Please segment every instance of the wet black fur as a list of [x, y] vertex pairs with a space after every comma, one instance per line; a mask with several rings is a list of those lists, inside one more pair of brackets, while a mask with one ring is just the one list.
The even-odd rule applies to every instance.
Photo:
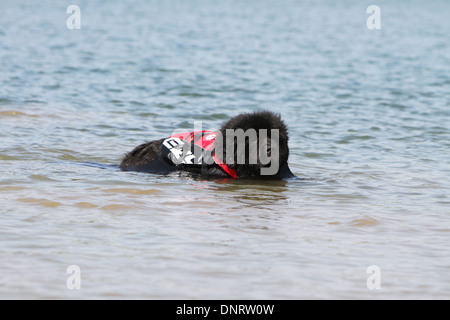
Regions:
[[[226, 159], [226, 129], [242, 129], [246, 131], [249, 129], [255, 129], [257, 133], [262, 129], [268, 129], [268, 144], [270, 149], [270, 129], [279, 129], [279, 169], [275, 175], [269, 176], [265, 175], [261, 176], [261, 166], [259, 159], [257, 164], [248, 164], [248, 138], [246, 142], [245, 164], [237, 164], [236, 143], [235, 144], [235, 160], [232, 164], [228, 164], [229, 168], [234, 169], [238, 178], [287, 178], [294, 177], [288, 166], [289, 149], [288, 144], [288, 136], [287, 127], [279, 115], [269, 111], [260, 111], [256, 112], [240, 114], [225, 122], [220, 129], [223, 137], [223, 159]], [[121, 163], [120, 168], [125, 171], [136, 171], [154, 173], [167, 173], [180, 170], [204, 175], [214, 177], [230, 177], [216, 164], [195, 167], [193, 166], [176, 166], [165, 159], [162, 152], [162, 143], [166, 138], [145, 143], [140, 145], [126, 155]]]

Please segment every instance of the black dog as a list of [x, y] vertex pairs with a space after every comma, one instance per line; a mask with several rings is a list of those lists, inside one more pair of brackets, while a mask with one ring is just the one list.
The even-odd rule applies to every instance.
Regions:
[[167, 173], [180, 170], [213, 177], [246, 178], [289, 178], [294, 176], [288, 166], [288, 159], [289, 155], [287, 127], [278, 115], [268, 111], [261, 111], [252, 113], [245, 113], [232, 118], [228, 121], [217, 132], [207, 131], [188, 132], [174, 135], [167, 138], [146, 143], [139, 146], [125, 156], [120, 166], [121, 170], [155, 173]]

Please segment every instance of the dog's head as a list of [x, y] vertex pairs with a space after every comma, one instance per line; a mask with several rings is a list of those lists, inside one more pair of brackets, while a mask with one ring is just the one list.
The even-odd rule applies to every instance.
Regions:
[[276, 176], [282, 166], [287, 165], [289, 155], [287, 127], [279, 115], [269, 111], [259, 111], [251, 113], [245, 113], [232, 118], [223, 125], [220, 130], [223, 141], [216, 146], [216, 152], [221, 149], [223, 153], [222, 159], [230, 168], [235, 170], [238, 177]]

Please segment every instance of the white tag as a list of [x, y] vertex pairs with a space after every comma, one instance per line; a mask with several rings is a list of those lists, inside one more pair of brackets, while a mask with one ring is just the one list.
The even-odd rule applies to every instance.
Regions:
[[[190, 144], [186, 143], [182, 140], [178, 138], [169, 138], [164, 141], [163, 144], [170, 152], [168, 156], [169, 158], [175, 165], [184, 164], [192, 165], [195, 164], [195, 156], [190, 149], [185, 150], [184, 148], [185, 144], [190, 147]], [[202, 156], [200, 156], [197, 164], [202, 164]]]

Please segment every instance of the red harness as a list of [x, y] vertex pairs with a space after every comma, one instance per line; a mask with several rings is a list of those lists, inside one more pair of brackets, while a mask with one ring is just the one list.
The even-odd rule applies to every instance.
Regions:
[[[202, 131], [188, 132], [176, 134], [169, 137], [171, 138], [175, 138], [183, 140], [190, 144], [194, 144], [200, 147], [206, 151], [211, 152], [214, 148], [214, 142], [218, 132], [204, 130]], [[237, 178], [237, 176], [234, 169], [230, 169], [227, 164], [222, 161], [217, 157], [215, 151], [213, 157], [216, 164], [222, 168], [229, 176], [233, 178]], [[194, 141], [195, 137], [198, 140]]]

